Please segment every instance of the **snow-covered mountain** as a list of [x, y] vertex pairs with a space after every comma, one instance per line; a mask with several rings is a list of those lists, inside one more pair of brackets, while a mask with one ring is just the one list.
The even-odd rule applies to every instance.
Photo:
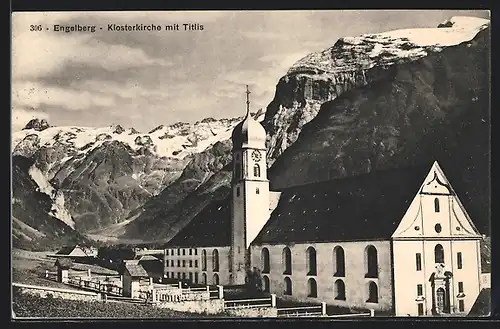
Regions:
[[315, 117], [324, 103], [328, 102], [353, 89], [363, 87], [388, 78], [391, 67], [413, 62], [459, 44], [471, 41], [476, 35], [489, 26], [489, 20], [473, 17], [456, 16], [434, 28], [425, 28], [405, 29], [373, 34], [341, 38], [331, 47], [319, 52], [309, 54], [294, 64], [278, 82], [274, 99], [268, 106], [265, 119], [267, 132], [270, 136], [269, 147], [269, 159], [271, 163], [287, 148], [296, 141], [303, 126]]
[[[194, 155], [204, 151], [220, 140], [225, 140], [229, 138], [233, 128], [242, 118], [219, 119], [208, 118], [194, 123], [178, 123], [168, 126], [159, 126], [147, 133], [142, 133], [132, 128], [124, 128], [118, 125], [106, 127], [51, 126], [44, 120], [32, 119], [22, 131], [13, 132], [12, 143], [13, 156], [19, 156], [31, 159], [33, 163], [26, 174], [36, 183], [38, 192], [46, 194], [52, 201], [51, 215], [59, 219], [73, 229], [83, 232], [99, 229], [126, 220], [133, 211], [160, 192], [179, 177]], [[263, 112], [256, 114], [263, 119]]]

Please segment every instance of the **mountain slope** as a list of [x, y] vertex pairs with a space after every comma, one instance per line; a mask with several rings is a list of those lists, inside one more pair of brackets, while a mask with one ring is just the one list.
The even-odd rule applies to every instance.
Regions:
[[13, 247], [35, 250], [46, 250], [46, 248], [55, 248], [67, 244], [86, 242], [85, 238], [65, 223], [50, 214], [52, 211], [52, 201], [50, 196], [38, 190], [37, 184], [28, 174], [29, 168], [33, 165], [33, 161], [27, 158], [15, 155], [12, 160], [12, 235]]
[[[420, 157], [434, 158], [441, 154], [453, 152], [454, 156], [437, 160], [465, 158], [469, 156], [484, 157], [488, 155], [487, 130], [489, 117], [487, 103], [489, 83], [484, 79], [488, 75], [489, 37], [488, 20], [454, 17], [439, 28], [404, 30], [341, 39], [332, 47], [322, 52], [309, 55], [295, 64], [278, 83], [274, 99], [268, 106], [263, 123], [268, 135], [268, 157], [272, 187], [276, 188], [358, 174], [377, 169], [404, 166], [418, 162]], [[228, 195], [230, 180], [227, 160], [226, 166], [182, 200], [161, 214], [151, 216], [151, 220], [128, 225], [125, 236], [133, 237], [140, 232], [148, 232], [147, 236], [153, 239], [169, 239], [207, 205], [211, 198], [220, 199]], [[487, 186], [481, 178], [476, 187], [467, 186], [480, 195], [477, 202], [488, 202]], [[485, 166], [477, 163], [477, 170], [466, 170], [468, 179], [475, 179]], [[462, 166], [474, 168], [474, 163], [463, 160]], [[467, 140], [465, 131], [476, 137]]]

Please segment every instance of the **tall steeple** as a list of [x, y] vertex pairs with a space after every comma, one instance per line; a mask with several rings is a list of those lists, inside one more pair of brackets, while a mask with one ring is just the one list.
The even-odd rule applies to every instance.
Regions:
[[248, 85], [246, 85], [246, 114], [244, 118], [234, 129], [232, 133], [233, 149], [253, 148], [254, 149], [265, 150], [266, 133], [264, 129], [261, 124], [254, 119], [250, 113], [250, 100], [249, 96], [251, 93], [249, 90]]
[[232, 134], [233, 148], [232, 152], [233, 160], [232, 199], [231, 221], [232, 225], [231, 262], [231, 278], [232, 284], [245, 284], [246, 271], [250, 268], [249, 245], [260, 231], [269, 218], [269, 181], [267, 177], [266, 146], [266, 133], [262, 125], [252, 118], [250, 111], [250, 91], [246, 85], [246, 116], [234, 129]]

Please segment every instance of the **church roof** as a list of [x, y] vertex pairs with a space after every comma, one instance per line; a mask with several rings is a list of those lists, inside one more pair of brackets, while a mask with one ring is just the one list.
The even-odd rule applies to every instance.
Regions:
[[419, 189], [429, 170], [429, 165], [409, 168], [378, 171], [372, 173], [340, 179], [287, 188], [282, 190], [282, 194], [277, 207], [273, 212], [269, 220], [252, 243], [257, 244], [320, 242], [335, 241], [382, 240], [389, 239], [399, 223]]
[[[432, 166], [428, 164], [408, 168], [384, 170], [356, 176], [281, 189], [281, 195], [277, 207], [272, 213], [269, 220], [251, 244], [267, 244], [369, 240], [388, 240], [397, 227]], [[230, 196], [224, 200], [214, 201], [206, 207], [172, 239], [164, 247], [222, 247], [231, 245], [231, 219]], [[452, 168], [444, 168], [445, 173], [476, 225], [480, 222], [475, 214], [482, 205], [462, 192], [468, 190], [467, 185], [463, 188], [459, 168], [455, 173]]]
[[224, 200], [214, 201], [207, 206], [196, 216], [175, 236], [165, 246], [166, 248], [171, 247], [222, 247], [231, 245], [231, 218], [230, 197]]

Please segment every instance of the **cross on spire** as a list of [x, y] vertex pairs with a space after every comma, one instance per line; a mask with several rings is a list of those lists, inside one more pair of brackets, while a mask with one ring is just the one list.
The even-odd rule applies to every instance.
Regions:
[[250, 103], [249, 96], [251, 92], [249, 90], [248, 85], [246, 85], [246, 97], [247, 111], [246, 115], [248, 118], [250, 111]]

